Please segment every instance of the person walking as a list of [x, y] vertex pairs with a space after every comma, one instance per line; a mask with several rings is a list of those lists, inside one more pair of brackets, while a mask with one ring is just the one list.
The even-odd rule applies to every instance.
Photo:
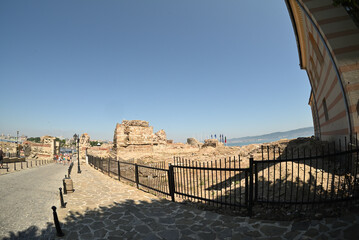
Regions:
[[2, 148], [0, 148], [0, 168], [3, 168], [3, 161], [4, 151], [3, 153]]

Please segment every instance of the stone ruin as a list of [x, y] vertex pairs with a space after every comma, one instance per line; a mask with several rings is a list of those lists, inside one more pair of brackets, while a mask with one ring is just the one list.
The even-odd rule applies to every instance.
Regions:
[[204, 141], [204, 145], [203, 143], [202, 148], [209, 147], [214, 147], [214, 148], [218, 147], [223, 146], [223, 143], [220, 142], [216, 139], [205, 139]]
[[41, 139], [41, 143], [36, 143], [28, 141], [24, 141], [24, 146], [25, 152], [29, 152], [26, 155], [33, 159], [53, 159], [55, 155], [59, 154], [59, 143], [57, 142], [55, 137], [49, 136], [43, 136], [39, 139]]
[[187, 144], [188, 144], [195, 147], [201, 147], [203, 144], [196, 139], [194, 138], [187, 138]]
[[114, 134], [114, 146], [113, 148], [116, 153], [117, 157], [121, 151], [144, 151], [148, 152], [153, 151], [153, 146], [162, 145], [167, 145], [167, 139], [165, 131], [161, 130], [153, 134], [153, 127], [149, 126], [149, 122], [140, 120], [123, 120], [121, 124], [117, 123], [116, 128]]
[[90, 142], [90, 136], [86, 133], [85, 133], [81, 135], [79, 141], [80, 157], [81, 160], [85, 160], [86, 159], [87, 149], [89, 149], [91, 147]]

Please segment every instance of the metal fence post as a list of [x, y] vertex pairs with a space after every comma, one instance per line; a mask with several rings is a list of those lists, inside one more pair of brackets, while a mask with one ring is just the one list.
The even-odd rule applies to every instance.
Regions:
[[255, 181], [254, 197], [254, 201], [257, 201], [258, 197], [258, 169], [257, 164], [254, 163], [254, 167]]
[[110, 176], [110, 157], [108, 160], [108, 170], [107, 168], [108, 172], [108, 176]]
[[118, 169], [118, 179], [120, 182], [120, 176], [121, 178], [120, 174], [121, 176], [120, 167], [120, 163], [121, 162], [117, 161]]
[[169, 166], [168, 173], [168, 179], [169, 189], [169, 193], [171, 197], [171, 199], [174, 203], [175, 201], [175, 192], [174, 175], [173, 166], [170, 162], [168, 165]]
[[135, 164], [135, 179], [137, 188], [139, 188], [139, 181], [138, 170], [138, 166], [139, 165]]
[[253, 178], [253, 159], [252, 157], [248, 160], [250, 160], [249, 173], [249, 187], [248, 210], [248, 215], [251, 216], [252, 216], [253, 199], [253, 189], [254, 185]]

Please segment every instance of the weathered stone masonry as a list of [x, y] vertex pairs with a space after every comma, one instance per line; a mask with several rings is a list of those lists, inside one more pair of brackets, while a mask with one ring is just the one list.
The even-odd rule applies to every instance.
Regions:
[[153, 145], [162, 145], [167, 144], [167, 140], [165, 131], [161, 130], [156, 133], [153, 133], [153, 127], [148, 125], [150, 124], [146, 121], [138, 120], [124, 120], [121, 124], [117, 123], [114, 135], [114, 149], [116, 152], [117, 157], [121, 151], [144, 151], [148, 152], [153, 151]]

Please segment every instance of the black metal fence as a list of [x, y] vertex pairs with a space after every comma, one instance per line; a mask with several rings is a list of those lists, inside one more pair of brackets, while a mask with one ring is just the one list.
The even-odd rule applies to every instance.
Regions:
[[89, 156], [89, 163], [111, 176], [134, 184], [139, 188], [145, 188], [154, 193], [171, 197], [173, 201], [184, 200], [195, 201], [219, 208], [241, 209], [245, 207], [251, 215], [253, 204], [281, 205], [307, 207], [311, 205], [357, 199], [359, 194], [359, 177], [358, 173], [359, 157], [359, 150], [358, 143], [348, 143], [345, 139], [344, 143], [308, 146], [300, 149], [288, 146], [283, 149], [275, 146], [261, 148], [256, 157], [260, 156], [259, 160], [254, 160], [254, 158], [242, 159], [238, 156], [207, 162], [192, 161], [175, 156], [172, 164], [167, 165], [163, 162], [150, 165], [142, 165], [131, 162], [103, 159]]
[[162, 194], [168, 196], [170, 195], [169, 184], [169, 170], [166, 166], [164, 162], [154, 163], [147, 165], [142, 165], [128, 161], [118, 161], [113, 159], [107, 158], [108, 159], [91, 156], [89, 156], [89, 163], [97, 169], [98, 169], [112, 177], [118, 178], [116, 179], [120, 180], [124, 180], [132, 184], [136, 185], [137, 189], [143, 187], [156, 194]]

